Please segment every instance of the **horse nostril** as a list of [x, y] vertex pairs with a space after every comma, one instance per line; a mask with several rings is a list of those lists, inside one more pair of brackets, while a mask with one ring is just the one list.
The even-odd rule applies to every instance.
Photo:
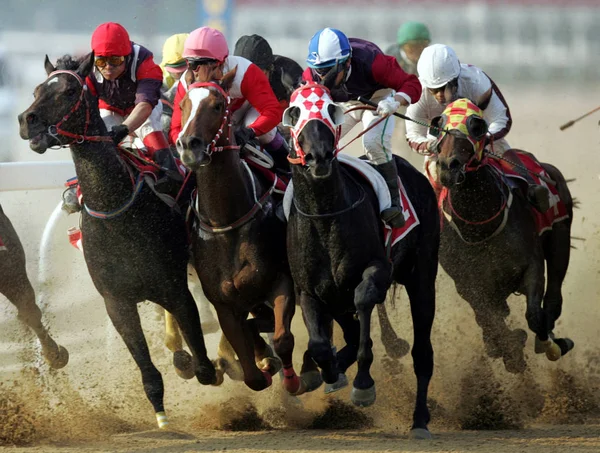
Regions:
[[314, 157], [311, 153], [305, 155], [305, 162], [307, 163], [312, 162], [314, 161]]
[[199, 148], [202, 144], [201, 140], [196, 137], [192, 136], [185, 136], [180, 139], [184, 149], [192, 149]]
[[449, 165], [449, 169], [452, 170], [459, 170], [462, 165], [461, 161], [457, 158], [454, 158], [450, 161]]

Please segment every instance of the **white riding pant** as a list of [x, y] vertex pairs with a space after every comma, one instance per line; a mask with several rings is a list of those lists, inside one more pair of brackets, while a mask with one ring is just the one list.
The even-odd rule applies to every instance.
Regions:
[[[384, 164], [392, 159], [392, 151], [391, 142], [395, 124], [395, 116], [390, 116], [365, 133], [362, 137], [362, 142], [365, 153], [370, 161], [376, 165]], [[346, 114], [344, 123], [341, 130], [341, 136], [343, 137], [354, 128], [355, 125], [362, 121], [363, 130], [367, 128], [377, 121], [381, 119], [381, 116], [375, 115], [375, 111], [359, 109]], [[393, 90], [383, 89], [375, 92], [371, 99], [374, 103], [393, 95]], [[346, 112], [355, 107], [364, 106], [366, 105], [358, 101], [350, 101], [338, 103]]]
[[[162, 106], [162, 102], [158, 102], [147, 119], [139, 128], [135, 130], [135, 133], [140, 140], [144, 140], [146, 136], [154, 132], [163, 130], [161, 119], [163, 109]], [[113, 111], [104, 109], [100, 109], [100, 114], [109, 132], [113, 126], [120, 125], [128, 116], [123, 116]]]
[[[242, 124], [245, 128], [249, 126], [257, 120], [260, 115], [258, 111], [246, 100], [243, 105], [232, 114], [232, 121], [235, 127], [240, 127]], [[267, 145], [274, 139], [277, 133], [277, 129], [276, 127], [264, 134], [256, 137], [261, 145]]]

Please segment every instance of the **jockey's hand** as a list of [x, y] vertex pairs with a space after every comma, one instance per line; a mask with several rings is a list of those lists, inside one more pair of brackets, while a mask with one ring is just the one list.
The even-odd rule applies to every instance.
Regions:
[[109, 134], [113, 140], [114, 143], [117, 147], [121, 141], [129, 134], [129, 129], [127, 125], [122, 124], [120, 125], [113, 126]]
[[398, 110], [401, 104], [392, 97], [389, 97], [379, 101], [376, 112], [379, 115], [385, 117], [389, 117]]
[[439, 141], [436, 139], [434, 139], [427, 142], [427, 151], [429, 155], [437, 155], [438, 153], [438, 145]]
[[239, 145], [241, 150], [243, 149], [246, 144], [251, 140], [256, 137], [256, 133], [252, 128], [248, 127], [243, 127], [236, 130], [234, 134], [236, 140], [236, 144]]

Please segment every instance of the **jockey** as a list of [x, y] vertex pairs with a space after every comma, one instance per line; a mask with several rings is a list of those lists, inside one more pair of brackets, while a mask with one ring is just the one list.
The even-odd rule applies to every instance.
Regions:
[[162, 105], [159, 101], [162, 82], [162, 72], [159, 66], [154, 63], [152, 53], [144, 47], [130, 41], [128, 33], [120, 24], [110, 22], [99, 25], [93, 33], [91, 43], [95, 56], [95, 64], [92, 74], [85, 79], [93, 95], [98, 96], [100, 113], [114, 141], [117, 145], [131, 132], [135, 132], [145, 145], [148, 156], [167, 171], [168, 176], [180, 181], [182, 180], [162, 129], [161, 119]]
[[295, 61], [287, 57], [273, 54], [271, 47], [267, 41], [261, 36], [255, 34], [250, 36], [246, 35], [239, 38], [235, 45], [234, 55], [246, 58], [259, 67], [269, 79], [270, 84], [283, 110], [289, 106], [289, 100], [292, 93], [299, 84], [302, 78], [302, 67]]
[[[483, 117], [488, 124], [488, 138], [486, 149], [505, 157], [512, 162], [523, 165], [517, 153], [512, 151], [505, 137], [510, 130], [512, 123], [509, 107], [497, 86], [482, 70], [474, 66], [460, 63], [453, 49], [447, 45], [435, 44], [424, 49], [418, 63], [418, 71], [423, 89], [421, 99], [407, 109], [406, 116], [421, 122], [430, 123], [432, 119], [440, 115], [448, 104], [459, 98], [466, 98], [483, 110]], [[418, 153], [426, 155], [425, 167], [430, 175], [435, 175], [435, 154], [438, 142], [437, 138], [428, 136], [427, 127], [406, 120], [407, 139], [411, 148]], [[544, 212], [549, 208], [548, 191], [546, 187], [536, 184], [529, 172], [523, 171], [516, 167], [516, 171], [526, 178], [529, 185], [528, 196], [529, 200], [540, 212]]]
[[[145, 145], [148, 156], [156, 162], [168, 175], [157, 182], [157, 187], [168, 182], [168, 177], [178, 181], [182, 180], [162, 128], [161, 119], [162, 105], [159, 101], [162, 81], [162, 72], [159, 66], [154, 63], [152, 53], [144, 47], [131, 41], [125, 28], [118, 23], [109, 22], [99, 25], [93, 33], [91, 40], [91, 45], [95, 58], [95, 64], [92, 72], [86, 79], [86, 84], [94, 96], [98, 97], [100, 114], [115, 144], [119, 145], [131, 132], [135, 132]], [[65, 192], [63, 208], [70, 213], [81, 210], [75, 193], [76, 189], [73, 187]]]
[[397, 43], [388, 47], [385, 54], [394, 56], [403, 70], [408, 73], [418, 75], [417, 70], [417, 63], [422, 52], [425, 47], [429, 46], [431, 39], [429, 28], [425, 24], [418, 22], [410, 21], [402, 24], [399, 28], [397, 34]]
[[182, 57], [185, 40], [190, 35], [186, 33], [179, 33], [171, 36], [164, 42], [162, 52], [162, 59], [160, 66], [163, 72], [163, 84], [162, 88], [165, 93], [172, 91], [172, 97], [170, 97], [170, 101], [174, 100], [175, 89], [172, 88], [178, 83], [181, 76], [187, 68], [187, 61]]
[[392, 206], [382, 212], [382, 219], [392, 227], [400, 227], [405, 225], [399, 195], [398, 175], [395, 162], [392, 158], [391, 142], [395, 121], [393, 114], [402, 105], [406, 106], [418, 100], [421, 94], [421, 87], [416, 76], [405, 73], [400, 67], [394, 57], [385, 55], [375, 44], [361, 39], [347, 37], [337, 29], [325, 28], [314, 35], [310, 41], [307, 60], [308, 66], [303, 75], [304, 80], [311, 82], [316, 81], [330, 88], [333, 101], [340, 104], [345, 110], [364, 105], [356, 100], [361, 95], [379, 104], [376, 112], [360, 109], [347, 114], [341, 132], [342, 138], [360, 121], [366, 130], [383, 117], [386, 119], [370, 129], [363, 136], [363, 147], [370, 161], [386, 180], [391, 196]]
[[254, 64], [245, 58], [229, 55], [228, 44], [223, 34], [218, 30], [208, 27], [201, 27], [191, 32], [185, 43], [183, 57], [188, 61], [188, 69], [180, 81], [175, 98], [173, 115], [169, 137], [172, 143], [176, 143], [182, 128], [180, 104], [188, 89], [187, 80], [188, 72], [208, 76], [211, 72], [219, 77], [237, 67], [237, 73], [229, 93], [232, 103], [231, 108], [236, 142], [242, 149], [248, 141], [256, 138], [266, 151], [273, 156], [282, 153], [288, 154], [286, 144], [276, 127], [281, 120], [283, 111], [276, 98], [265, 74]]

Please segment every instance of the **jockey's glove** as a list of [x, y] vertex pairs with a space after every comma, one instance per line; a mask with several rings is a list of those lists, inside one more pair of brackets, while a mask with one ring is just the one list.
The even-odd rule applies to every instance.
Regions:
[[117, 125], [112, 127], [110, 132], [109, 133], [115, 145], [118, 146], [121, 141], [129, 134], [129, 129], [127, 125], [121, 124], [122, 125]]
[[398, 110], [401, 104], [392, 97], [389, 97], [379, 101], [376, 112], [379, 116], [388, 117], [394, 113]]
[[256, 133], [252, 128], [248, 127], [243, 127], [236, 130], [234, 134], [236, 140], [236, 144], [239, 145], [241, 150], [243, 149], [246, 144], [251, 140], [256, 137]]
[[434, 139], [427, 142], [427, 153], [431, 155], [437, 155], [438, 151], [438, 143], [439, 143], [438, 139]]

